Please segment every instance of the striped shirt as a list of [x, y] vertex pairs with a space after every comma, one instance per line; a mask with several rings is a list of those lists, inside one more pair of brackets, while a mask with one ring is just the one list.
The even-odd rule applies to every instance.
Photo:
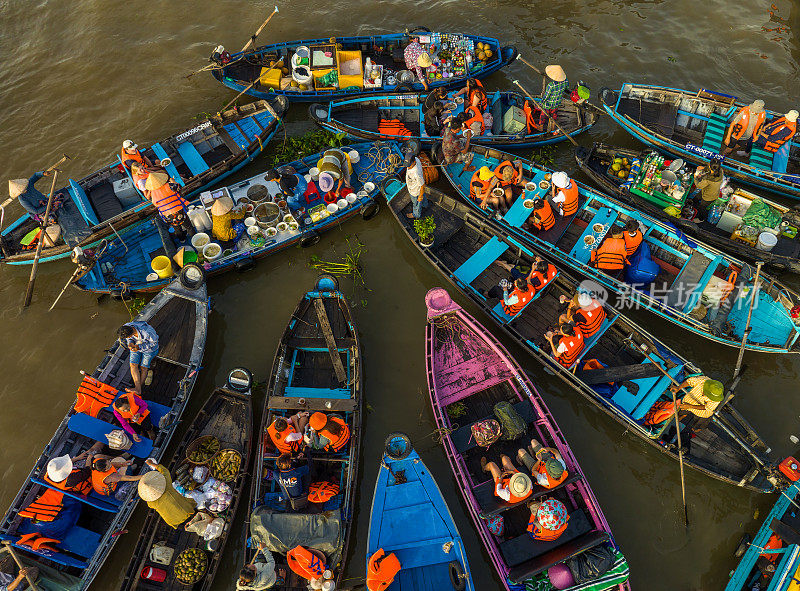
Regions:
[[682, 402], [688, 404], [697, 405], [701, 405], [706, 408], [702, 410], [694, 409], [685, 409], [692, 413], [701, 418], [707, 418], [711, 416], [720, 402], [711, 400], [703, 394], [703, 384], [711, 378], [704, 376], [693, 376], [686, 379], [685, 382], [690, 388], [689, 393], [683, 397]]
[[556, 82], [552, 80], [548, 81], [543, 94], [540, 104], [543, 109], [548, 110], [556, 109], [560, 107], [564, 94], [568, 90], [569, 84], [568, 80], [566, 79], [561, 82]]

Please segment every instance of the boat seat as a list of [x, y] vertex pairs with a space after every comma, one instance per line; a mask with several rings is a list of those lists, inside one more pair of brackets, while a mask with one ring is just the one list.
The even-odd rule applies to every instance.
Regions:
[[188, 141], [184, 141], [178, 145], [177, 149], [183, 160], [194, 176], [199, 176], [210, 168], [198, 151], [194, 144]]
[[246, 149], [249, 144], [249, 141], [240, 130], [233, 122], [224, 126], [224, 128], [228, 133], [236, 144], [240, 146], [242, 149]]
[[[144, 399], [147, 404], [150, 411], [150, 418], [154, 427], [158, 428], [160, 420], [169, 413], [172, 409], [164, 405], [148, 400]], [[106, 408], [113, 413], [113, 403]], [[123, 396], [125, 392], [121, 392], [117, 397], [117, 399]]]
[[501, 499], [494, 494], [495, 485], [493, 480], [489, 480], [473, 488], [473, 494], [481, 509], [480, 516], [485, 517], [499, 514], [511, 509], [522, 505], [531, 500], [549, 495], [554, 491], [564, 488], [573, 483], [577, 482], [581, 477], [579, 473], [574, 473], [569, 475], [563, 482], [553, 488], [547, 489], [533, 482], [533, 493], [522, 502], [512, 504]]
[[728, 116], [714, 113], [710, 115], [707, 124], [702, 147], [715, 153], [719, 153], [728, 127]]
[[122, 504], [112, 496], [107, 496], [99, 495], [96, 491], [92, 490], [88, 495], [83, 495], [70, 491], [63, 490], [51, 485], [44, 480], [37, 477], [32, 477], [30, 482], [62, 493], [67, 497], [74, 499], [105, 512], [116, 513]]
[[494, 236], [469, 258], [455, 271], [454, 276], [466, 285], [470, 284], [480, 275], [509, 248], [509, 245]]
[[353, 396], [349, 389], [332, 389], [324, 388], [302, 387], [286, 387], [284, 391], [286, 396], [300, 398], [320, 398], [343, 399], [349, 399]]
[[587, 339], [584, 340], [584, 347], [576, 360], [569, 369], [576, 366], [590, 350], [600, 339], [608, 329], [616, 320], [618, 316], [616, 316], [610, 320], [606, 317], [597, 332]]
[[[637, 421], [642, 420], [653, 405], [672, 384], [671, 380], [667, 376], [663, 376], [648, 393], [647, 392], [635, 408], [631, 414], [632, 418]], [[683, 369], [683, 364], [680, 364], [668, 370], [669, 375], [677, 381], [679, 376]]]
[[[98, 533], [75, 525], [67, 532], [58, 544], [54, 546], [65, 552], [84, 558], [92, 558], [98, 547], [102, 536]], [[45, 556], [49, 559], [64, 565], [85, 568], [88, 564], [83, 561], [59, 552], [40, 553], [27, 546], [15, 543], [20, 539], [19, 535], [0, 534], [0, 539], [9, 541], [17, 548], [35, 554]], [[26, 527], [20, 527], [17, 533], [22, 534], [30, 533], [36, 530], [27, 531]]]
[[620, 383], [627, 380], [655, 377], [664, 375], [654, 364], [634, 364], [634, 365], [610, 367], [605, 367], [601, 369], [583, 370], [578, 370], [575, 375], [583, 382], [588, 385], [594, 385], [612, 382]]
[[[106, 435], [114, 430], [120, 429], [120, 427], [99, 419], [90, 416], [83, 413], [76, 413], [70, 417], [67, 427], [74, 432], [85, 436], [93, 440], [107, 444], [108, 441]], [[153, 441], [146, 437], [141, 437], [141, 442], [134, 442], [131, 448], [127, 452], [139, 458], [148, 458], [153, 448]]]
[[683, 310], [687, 307], [688, 301], [693, 298], [686, 298], [686, 294], [696, 289], [699, 285], [701, 279], [713, 261], [698, 251], [694, 251], [687, 261], [683, 265], [667, 292], [666, 305], [671, 308], [677, 308]]
[[609, 540], [608, 533], [601, 531], [595, 530], [583, 534], [565, 544], [551, 550], [546, 553], [526, 561], [510, 569], [509, 574], [509, 580], [513, 583], [520, 583], [544, 571], [557, 564], [561, 563]]
[[548, 552], [566, 544], [584, 534], [590, 532], [594, 529], [583, 509], [577, 509], [570, 514], [567, 528], [557, 540], [547, 541], [533, 540], [527, 531], [520, 535], [500, 543], [499, 549], [506, 563], [510, 567], [519, 566], [533, 558], [541, 556]]
[[588, 223], [585, 229], [569, 253], [570, 258], [584, 264], [589, 264], [591, 253], [591, 249], [586, 247], [583, 239], [587, 236], [593, 235], [593, 225], [599, 223], [608, 226], [609, 230], [616, 220], [619, 214], [618, 212], [607, 207], [601, 207]]
[[773, 532], [779, 536], [781, 540], [787, 544], [800, 544], [800, 533], [792, 527], [780, 520], [780, 519], [776, 517], [770, 522], [769, 527]]
[[[480, 421], [475, 421], [468, 425], [462, 426], [451, 434], [450, 437], [452, 443], [458, 453], [463, 454], [477, 446], [471, 432], [471, 424]], [[536, 418], [533, 406], [528, 400], [523, 400], [514, 404], [513, 407], [523, 420], [528, 424], [532, 423]], [[497, 417], [493, 414], [479, 420], [496, 419]]]
[[448, 561], [437, 564], [429, 564], [422, 567], [412, 568], [408, 568], [401, 562], [402, 568], [400, 572], [396, 575], [394, 581], [387, 589], [387, 591], [427, 591], [439, 589], [446, 589], [450, 587], [450, 583]]
[[[621, 385], [612, 398], [612, 402], [619, 407], [627, 414], [636, 420], [640, 420], [670, 385], [671, 381], [659, 370], [659, 374], [651, 377], [633, 379]], [[679, 364], [667, 371], [674, 379], [683, 369], [683, 365]], [[630, 390], [630, 382], [636, 385], [635, 391]], [[652, 362], [648, 359], [643, 362], [643, 366]]]
[[[179, 173], [177, 167], [170, 157], [170, 164], [165, 168], [174, 181], [182, 186], [186, 185]], [[160, 161], [169, 157], [163, 146], [159, 143], [155, 143], [151, 148]]]
[[100, 222], [110, 219], [122, 213], [124, 209], [110, 182], [106, 181], [94, 186], [88, 190], [87, 196]]
[[536, 292], [529, 302], [526, 303], [524, 307], [513, 316], [507, 314], [504, 310], [502, 300], [493, 308], [493, 312], [501, 322], [508, 323], [519, 317], [528, 306], [541, 296], [541, 295], [554, 280], [560, 275], [560, 270], [543, 288]]
[[[447, 563], [450, 555], [444, 552], [443, 545], [454, 540], [450, 537], [430, 540], [425, 540], [416, 545], [405, 545], [398, 548], [392, 546], [391, 544], [383, 546], [384, 551], [388, 554], [392, 552], [397, 556], [403, 569], [425, 566], [438, 562]], [[417, 522], [409, 521], [409, 523], [423, 523]]]
[[763, 149], [754, 143], [751, 152], [749, 163], [752, 166], [761, 169], [768, 170], [772, 170], [774, 154]]

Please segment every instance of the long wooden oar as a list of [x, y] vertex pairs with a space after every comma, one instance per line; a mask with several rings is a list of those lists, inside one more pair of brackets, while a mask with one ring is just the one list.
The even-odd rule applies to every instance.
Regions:
[[247, 50], [251, 44], [254, 44], [255, 40], [260, 34], [269, 22], [273, 16], [279, 12], [277, 5], [276, 4], [273, 11], [267, 18], [263, 23], [257, 30], [253, 36], [252, 36], [241, 50], [242, 53]]
[[[530, 63], [525, 60], [522, 56], [518, 54], [516, 59], [521, 61], [540, 75], [545, 78], [549, 78], [546, 74]], [[579, 106], [584, 107], [588, 107], [592, 109], [596, 112], [600, 114], [604, 114], [606, 112], [604, 110], [591, 103], [587, 101], [582, 102]]]
[[[9, 541], [3, 541], [4, 549], [8, 551], [14, 561], [17, 565], [20, 570], [24, 569], [25, 567], [19, 559]], [[30, 575], [26, 574], [25, 577], [29, 586], [32, 591], [39, 591], [39, 589]]]
[[756, 263], [756, 270], [753, 287], [753, 292], [750, 303], [745, 327], [733, 376], [734, 380], [739, 375], [741, 368], [746, 345], [749, 335], [752, 330], [751, 321], [754, 305], [759, 293], [759, 289], [758, 282], [761, 270], [764, 263], [760, 261]]
[[516, 85], [539, 107], [549, 120], [553, 122], [555, 126], [575, 147], [579, 147], [579, 145], [564, 129], [556, 120], [556, 118], [551, 116], [530, 93], [520, 84], [518, 80], [515, 80], [512, 82]]
[[46, 229], [52, 205], [58, 173], [57, 166], [70, 158], [65, 153], [61, 160], [48, 169], [48, 171], [53, 171], [53, 177], [43, 220], [41, 224], [41, 232], [34, 259], [28, 284], [23, 307], [26, 308], [30, 305], [32, 299], [35, 281], [38, 268], [38, 263], [46, 236]]

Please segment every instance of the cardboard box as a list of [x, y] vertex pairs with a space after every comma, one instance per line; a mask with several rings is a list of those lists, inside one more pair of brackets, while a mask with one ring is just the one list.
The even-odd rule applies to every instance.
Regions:
[[505, 134], [514, 135], [520, 132], [527, 129], [526, 118], [522, 109], [513, 105], [506, 112], [503, 117], [503, 131]]

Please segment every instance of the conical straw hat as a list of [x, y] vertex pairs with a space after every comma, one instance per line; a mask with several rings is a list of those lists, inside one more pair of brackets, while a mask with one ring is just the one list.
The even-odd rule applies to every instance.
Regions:
[[168, 174], [161, 172], [154, 172], [149, 175], [145, 183], [145, 188], [150, 191], [158, 189], [165, 185], [168, 182], [169, 178]]
[[138, 483], [138, 493], [141, 499], [147, 502], [157, 501], [164, 493], [167, 485], [166, 479], [163, 474], [157, 471], [151, 471], [145, 475]]
[[28, 179], [14, 179], [9, 181], [9, 196], [12, 198], [16, 198], [26, 190], [28, 186]]
[[214, 216], [221, 216], [226, 214], [233, 209], [233, 201], [229, 196], [224, 196], [217, 199], [213, 204], [211, 210], [211, 214]]
[[548, 77], [557, 82], [561, 82], [566, 80], [566, 75], [563, 69], [560, 65], [549, 65], [545, 68], [545, 72]]

